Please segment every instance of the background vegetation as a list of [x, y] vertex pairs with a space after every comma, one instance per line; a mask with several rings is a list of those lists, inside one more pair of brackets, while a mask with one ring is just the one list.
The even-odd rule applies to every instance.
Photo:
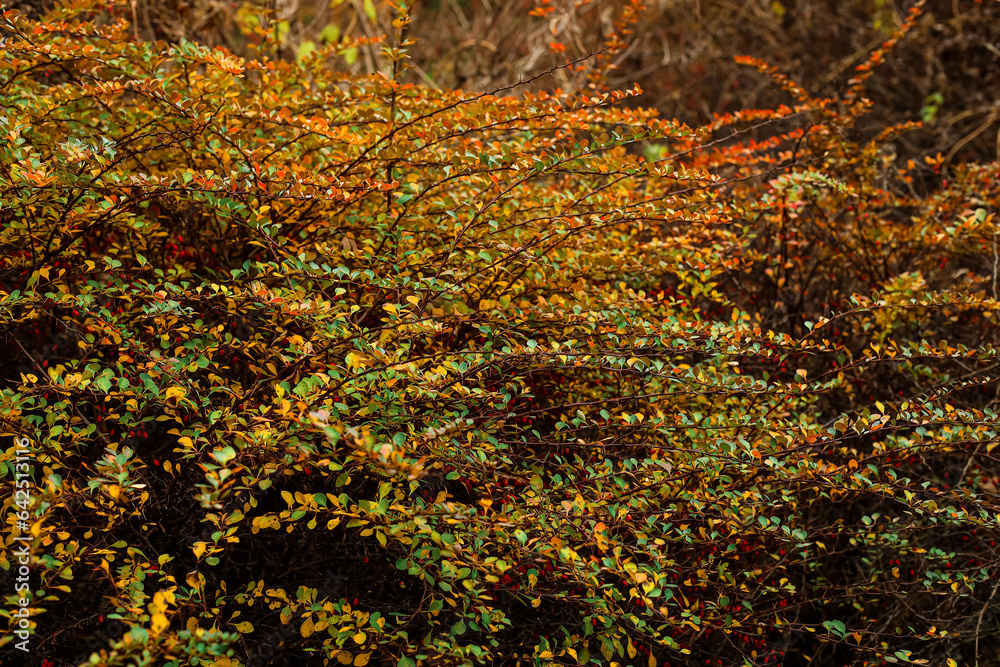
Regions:
[[[26, 3], [2, 15], [0, 186], [3, 432], [33, 440], [35, 503], [17, 507], [12, 444], [1, 455], [5, 517], [31, 512], [35, 664], [393, 665], [998, 664], [997, 282], [997, 108], [997, 3], [953, 2], [905, 7], [879, 2], [490, 3], [380, 4], [99, 3], [83, 0], [64, 4]], [[9, 549], [1, 561], [13, 592]]]

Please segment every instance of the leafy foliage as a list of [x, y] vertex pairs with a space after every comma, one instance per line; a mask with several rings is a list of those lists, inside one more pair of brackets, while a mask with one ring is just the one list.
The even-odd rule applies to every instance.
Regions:
[[[337, 74], [327, 64], [360, 42], [321, 45], [293, 62], [241, 58], [221, 48], [136, 41], [126, 20], [108, 21], [93, 1], [77, 0], [37, 20], [4, 13], [0, 179], [2, 317], [6, 344], [0, 407], [5, 433], [32, 439], [37, 491], [31, 527], [38, 650], [58, 659], [95, 664], [395, 664], [710, 664], [922, 662], [951, 657], [994, 663], [998, 520], [995, 391], [997, 166], [962, 164], [926, 198], [910, 187], [941, 164], [897, 166], [881, 149], [903, 126], [863, 143], [847, 137], [868, 106], [863, 84], [909, 23], [862, 66], [841, 99], [818, 99], [754, 60], [792, 98], [791, 106], [735, 113], [696, 129], [628, 105], [641, 92], [598, 89], [609, 59], [591, 69], [595, 89], [583, 94], [467, 94], [405, 84], [408, 14], [402, 6], [381, 54], [391, 65], [383, 75]], [[81, 639], [110, 618], [121, 627], [91, 654]], [[13, 445], [3, 453], [4, 504], [13, 503]], [[607, 53], [623, 49], [623, 24]]]

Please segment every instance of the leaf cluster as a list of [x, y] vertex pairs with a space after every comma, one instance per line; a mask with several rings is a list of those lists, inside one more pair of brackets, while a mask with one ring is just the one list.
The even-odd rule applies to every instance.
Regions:
[[[0, 174], [0, 324], [9, 353], [0, 364], [3, 433], [33, 442], [31, 523], [35, 649], [62, 660], [99, 665], [372, 664], [761, 664], [774, 661], [921, 662], [944, 655], [991, 660], [979, 647], [994, 630], [998, 530], [995, 384], [997, 165], [955, 166], [951, 185], [926, 198], [908, 191], [909, 164], [889, 186], [883, 142], [848, 142], [847, 132], [869, 106], [862, 87], [883, 52], [875, 52], [841, 99], [817, 99], [762, 63], [754, 63], [796, 100], [793, 106], [736, 113], [695, 128], [628, 105], [640, 90], [507, 95], [518, 86], [475, 95], [406, 84], [406, 7], [383, 51], [392, 71], [368, 76], [331, 72], [324, 63], [341, 45], [293, 62], [242, 58], [223, 48], [136, 41], [126, 20], [107, 21], [94, 2], [78, 0], [37, 19], [3, 14]], [[15, 446], [0, 457], [5, 507], [15, 505]], [[102, 646], [81, 652], [84, 637], [111, 620], [119, 625]], [[642, 144], [660, 147], [656, 161], [627, 149]], [[959, 274], [944, 271], [955, 257], [971, 265]], [[765, 141], [750, 140], [749, 130], [774, 129]], [[991, 255], [991, 275], [970, 268]]]

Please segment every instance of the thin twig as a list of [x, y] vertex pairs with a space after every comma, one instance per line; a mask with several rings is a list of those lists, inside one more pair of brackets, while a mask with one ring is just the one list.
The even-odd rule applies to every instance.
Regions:
[[982, 608], [979, 614], [975, 634], [975, 667], [979, 667], [979, 638], [982, 624], [985, 613], [997, 591], [1000, 586], [1000, 582], [994, 585], [994, 586], [990, 596]]
[[944, 165], [950, 164], [951, 160], [955, 155], [959, 151], [966, 145], [972, 141], [991, 126], [1000, 116], [1000, 112], [994, 110], [983, 123], [956, 143], [945, 157]]

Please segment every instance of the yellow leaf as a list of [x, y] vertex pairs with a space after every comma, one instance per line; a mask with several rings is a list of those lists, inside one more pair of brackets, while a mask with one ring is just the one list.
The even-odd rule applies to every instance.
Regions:
[[154, 612], [166, 611], [167, 605], [174, 602], [174, 597], [172, 592], [160, 591], [154, 594], [152, 603], [149, 605]]
[[196, 558], [200, 559], [205, 552], [207, 547], [207, 543], [199, 541], [192, 547], [193, 552]]
[[196, 572], [189, 572], [186, 576], [186, 582], [191, 588], [200, 592], [204, 585], [204, 575]]
[[235, 624], [235, 629], [242, 634], [248, 634], [254, 632], [254, 626], [249, 621], [246, 621]]
[[300, 632], [303, 637], [307, 638], [313, 634], [314, 630], [314, 624], [311, 618], [307, 618], [301, 627]]
[[359, 632], [352, 637], [352, 638], [355, 643], [360, 644], [364, 643], [367, 638], [366, 634], [363, 632]]
[[368, 664], [371, 653], [363, 653], [356, 656], [353, 663], [355, 667], [363, 667]]
[[600, 551], [607, 551], [608, 541], [605, 535], [603, 534], [607, 527], [603, 522], [599, 522], [594, 528], [594, 538]]
[[362, 356], [352, 352], [347, 354], [345, 358], [345, 363], [352, 369], [358, 369], [364, 367], [364, 360]]
[[346, 651], [340, 651], [337, 655], [337, 659], [341, 664], [348, 665], [352, 663], [353, 657], [351, 653]]
[[541, 602], [541, 598], [540, 597], [535, 599], [531, 602], [532, 607], [536, 608], [540, 606]]
[[159, 634], [169, 627], [169, 622], [165, 615], [161, 613], [152, 615], [151, 628], [153, 634]]
[[181, 387], [176, 386], [174, 387], [169, 387], [166, 391], [165, 398], [168, 400], [173, 397], [182, 398], [186, 395], [186, 390]]

